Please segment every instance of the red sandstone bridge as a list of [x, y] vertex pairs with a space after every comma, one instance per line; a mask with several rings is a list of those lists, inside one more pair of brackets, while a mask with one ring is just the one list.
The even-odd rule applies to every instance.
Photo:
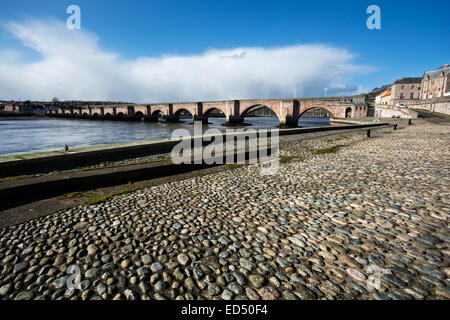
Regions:
[[267, 99], [245, 100], [234, 100], [203, 102], [169, 103], [156, 104], [106, 105], [71, 108], [68, 110], [48, 111], [47, 115], [61, 117], [94, 119], [158, 121], [161, 117], [167, 122], [179, 122], [182, 113], [189, 112], [194, 120], [206, 123], [211, 113], [221, 113], [225, 116], [227, 124], [240, 124], [249, 113], [265, 107], [269, 108], [278, 118], [281, 126], [297, 126], [299, 118], [306, 112], [312, 109], [324, 109], [334, 118], [350, 118], [367, 116], [368, 106], [364, 101], [358, 100], [361, 96], [354, 97], [323, 98], [305, 99]]

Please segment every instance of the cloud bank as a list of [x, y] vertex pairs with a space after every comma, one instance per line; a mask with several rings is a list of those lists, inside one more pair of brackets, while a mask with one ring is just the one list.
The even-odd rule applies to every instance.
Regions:
[[353, 63], [356, 56], [344, 49], [320, 44], [313, 44], [271, 48], [251, 47], [244, 47], [222, 50], [211, 49], [197, 55], [181, 56], [143, 57], [132, 60], [123, 59], [119, 53], [110, 52], [100, 47], [98, 37], [93, 33], [83, 30], [68, 30], [63, 22], [56, 20], [29, 20], [21, 23], [10, 22], [3, 25], [22, 45], [35, 51], [40, 56], [37, 61], [26, 61], [20, 58], [20, 52], [0, 48], [0, 99], [16, 99], [49, 100], [56, 96], [61, 100], [104, 100], [125, 101], [141, 103], [256, 98], [300, 97], [323, 96], [324, 88], [328, 88], [328, 96], [357, 94], [362, 89], [355, 85], [348, 85], [352, 78], [372, 71], [371, 67]]

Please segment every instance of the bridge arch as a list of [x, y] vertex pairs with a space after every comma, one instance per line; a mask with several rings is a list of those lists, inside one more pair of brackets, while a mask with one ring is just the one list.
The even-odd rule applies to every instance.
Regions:
[[151, 110], [151, 112], [148, 118], [147, 119], [148, 121], [157, 122], [162, 121], [162, 119], [166, 117], [166, 114], [163, 109], [158, 108], [158, 109]]
[[203, 106], [203, 115], [210, 115], [214, 110], [218, 110], [222, 113], [227, 117], [228, 117], [228, 111], [227, 111], [225, 106], [223, 105], [207, 105], [207, 104]]
[[262, 109], [267, 109], [271, 111], [271, 116], [277, 118], [278, 123], [281, 123], [281, 119], [282, 119], [275, 109], [269, 105], [263, 104], [255, 104], [253, 105], [246, 106], [241, 110], [240, 114], [240, 118], [243, 120], [246, 116], [247, 117], [250, 112]]
[[267, 108], [271, 110], [278, 119], [280, 123], [283, 117], [279, 113], [279, 104], [274, 105], [271, 101], [254, 101], [252, 102], [245, 102], [241, 103], [240, 108], [240, 118], [244, 118], [249, 112], [262, 108]]
[[160, 113], [164, 116], [168, 116], [169, 114], [168, 109], [163, 107], [159, 107], [160, 106], [156, 107], [151, 107], [150, 110], [150, 116], [152, 117]]
[[140, 121], [144, 120], [144, 116], [143, 112], [139, 111], [137, 111], [134, 115], [135, 120], [142, 120]]
[[204, 116], [207, 118], [212, 116], [215, 115], [220, 115], [220, 117], [226, 117], [226, 113], [220, 108], [215, 107], [211, 107], [204, 112]]
[[240, 111], [240, 115], [239, 116], [243, 118], [244, 117], [250, 112], [263, 108], [267, 108], [269, 109], [278, 117], [275, 110], [274, 110], [269, 106], [264, 104], [256, 103], [258, 104], [241, 105]]
[[189, 119], [193, 119], [194, 115], [189, 109], [185, 108], [180, 108], [174, 113], [174, 117], [179, 120], [184, 115], [189, 115]]
[[325, 106], [312, 106], [305, 109], [300, 113], [299, 118], [311, 115], [311, 117], [316, 117], [321, 118], [319, 117], [328, 118], [336, 118], [335, 114], [328, 108]]
[[112, 118], [112, 114], [111, 113], [107, 113], [104, 115], [104, 119], [107, 120], [111, 120]]
[[352, 114], [352, 109], [351, 107], [347, 107], [345, 110], [345, 118], [350, 118]]
[[224, 109], [219, 107], [208, 107], [204, 112], [203, 110], [203, 115], [200, 117], [195, 118], [195, 120], [201, 120], [203, 124], [208, 124], [209, 122], [209, 118], [217, 118], [225, 120], [228, 118], [226, 113]]

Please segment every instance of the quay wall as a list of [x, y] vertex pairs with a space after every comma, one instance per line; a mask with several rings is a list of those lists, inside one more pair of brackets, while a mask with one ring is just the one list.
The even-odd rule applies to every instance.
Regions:
[[376, 104], [375, 107], [375, 117], [380, 118], [404, 118], [409, 119], [418, 117], [418, 113], [414, 111], [407, 108], [401, 108], [399, 107], [386, 105]]
[[[150, 142], [148, 143], [114, 148], [100, 149], [95, 150], [61, 154], [52, 156], [45, 156], [33, 158], [0, 162], [0, 178], [7, 177], [32, 174], [42, 172], [67, 169], [69, 165], [73, 168], [89, 165], [94, 165], [106, 161], [110, 161], [118, 159], [138, 157], [150, 154], [160, 154], [170, 152], [173, 148], [181, 139], [166, 139], [160, 142]], [[390, 125], [386, 123], [376, 123], [378, 124], [349, 125], [303, 128], [281, 129], [278, 131], [280, 136], [287, 135], [318, 132], [328, 131], [349, 130], [347, 129], [359, 130]], [[191, 138], [191, 145], [194, 145], [194, 140], [203, 138], [201, 136]], [[222, 137], [227, 136], [223, 132]], [[268, 132], [276, 129], [269, 129]], [[210, 142], [203, 142], [204, 145]]]

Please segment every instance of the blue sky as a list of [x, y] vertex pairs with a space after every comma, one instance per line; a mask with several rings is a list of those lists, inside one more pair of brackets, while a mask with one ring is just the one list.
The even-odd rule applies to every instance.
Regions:
[[[17, 68], [7, 69], [8, 73], [29, 74], [32, 80], [34, 64], [46, 59], [48, 68], [52, 67], [53, 58], [65, 50], [47, 53], [28, 47], [27, 42], [41, 41], [27, 38], [20, 32], [12, 33], [10, 23], [24, 25], [30, 30], [37, 28], [29, 20], [43, 24], [58, 21], [65, 24], [67, 6], [73, 4], [80, 5], [82, 30], [95, 38], [99, 53], [110, 53], [116, 56], [114, 66], [134, 65], [143, 59], [161, 58], [166, 56], [187, 57], [203, 56], [209, 50], [234, 50], [238, 48], [255, 48], [270, 49], [309, 45], [330, 47], [334, 50], [345, 50], [351, 57], [342, 57], [335, 62], [352, 66], [330, 72], [337, 80], [332, 83], [320, 83], [320, 76], [311, 75], [315, 80], [310, 83], [303, 79], [295, 79], [296, 75], [288, 75], [295, 83], [292, 95], [316, 96], [322, 94], [322, 87], [331, 86], [339, 87], [346, 86], [350, 91], [356, 88], [365, 91], [393, 81], [402, 76], [421, 76], [423, 71], [434, 69], [450, 61], [450, 51], [448, 15], [450, 4], [448, 0], [410, 1], [251, 1], [209, 1], [203, 0], [173, 1], [107, 0], [68, 1], [60, 0], [32, 1], [27, 0], [1, 0], [0, 5], [0, 39], [3, 44], [1, 50], [20, 56], [7, 66], [0, 64], [0, 68], [11, 68], [11, 64]], [[118, 98], [124, 100], [168, 99], [173, 101], [182, 99], [197, 100], [194, 85], [188, 88], [179, 87], [183, 94], [178, 94], [168, 89], [163, 95], [119, 92], [115, 89], [126, 84], [124, 80], [111, 88], [102, 88], [98, 98]], [[28, 90], [36, 95], [42, 92], [42, 98], [48, 98], [53, 93], [64, 98], [82, 98], [82, 94], [95, 98], [85, 87], [71, 94], [53, 82], [37, 88], [9, 84], [8, 91], [0, 90], [0, 98], [16, 98], [25, 97]], [[265, 87], [270, 98], [288, 94], [274, 84], [256, 81], [245, 91], [234, 90], [239, 96], [261, 94], [254, 86]], [[376, 3], [381, 9], [381, 30], [370, 30], [366, 28], [366, 7]], [[197, 98], [228, 98], [233, 95], [214, 88], [212, 83], [210, 88], [203, 89]], [[264, 68], [271, 63], [271, 52], [266, 52], [262, 58], [252, 64], [252, 68]], [[310, 61], [318, 65], [316, 72], [325, 73], [332, 63], [332, 58], [329, 63]], [[244, 81], [240, 78], [252, 78], [250, 66], [242, 76], [233, 76], [234, 81]], [[158, 74], [162, 77], [168, 77], [160, 68], [170, 62], [158, 60]], [[142, 81], [159, 82], [157, 75], [148, 79], [142, 74]], [[305, 59], [305, 51], [309, 48], [299, 48], [299, 59]], [[155, 75], [148, 63], [141, 68]], [[292, 67], [301, 69], [306, 65], [291, 63]], [[216, 71], [224, 73], [234, 67], [230, 66]], [[46, 74], [45, 66], [39, 66], [40, 74]], [[232, 80], [220, 78], [216, 85]], [[195, 81], [181, 74], [182, 81]], [[266, 72], [260, 77], [271, 77], [271, 72]], [[165, 85], [178, 86], [170, 80]], [[54, 75], [56, 71], [48, 71], [48, 75]], [[280, 71], [284, 72], [284, 66], [279, 65]], [[186, 68], [186, 73], [196, 69]], [[49, 37], [54, 35], [46, 29]], [[243, 50], [246, 54], [253, 51]], [[274, 54], [273, 59], [281, 56]]]

